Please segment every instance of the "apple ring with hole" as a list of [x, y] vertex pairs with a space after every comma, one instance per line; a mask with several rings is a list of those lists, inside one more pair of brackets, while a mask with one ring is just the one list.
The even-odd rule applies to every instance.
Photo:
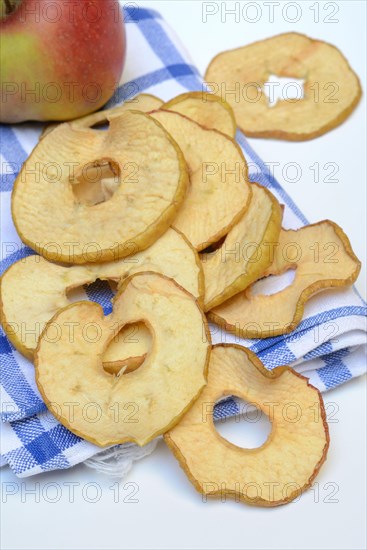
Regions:
[[[308, 383], [307, 379], [288, 367], [279, 367], [271, 371], [267, 370], [255, 354], [242, 346], [221, 344], [213, 346], [208, 371], [208, 383], [199, 398], [176, 426], [164, 435], [164, 439], [190, 480], [198, 491], [206, 496], [220, 497], [224, 500], [227, 496], [252, 505], [271, 507], [285, 504], [293, 500], [312, 484], [326, 458], [329, 445], [329, 435], [324, 406], [320, 392]], [[234, 395], [250, 402], [270, 418], [272, 430], [266, 442], [258, 448], [250, 449], [238, 447], [220, 436], [214, 427], [213, 416], [214, 405], [220, 397]]]
[[[23, 355], [32, 360], [41, 333], [45, 325], [60, 309], [71, 304], [66, 293], [79, 286], [92, 283], [98, 279], [121, 282], [130, 275], [143, 271], [151, 271], [161, 273], [173, 279], [195, 297], [201, 305], [204, 291], [204, 282], [201, 264], [196, 251], [183, 235], [171, 228], [165, 234], [146, 250], [114, 262], [99, 264], [86, 264], [82, 266], [62, 266], [49, 262], [40, 256], [32, 255], [20, 260], [9, 267], [0, 279], [0, 301], [1, 323], [10, 341]], [[135, 349], [138, 345], [128, 333], [121, 336], [108, 348], [106, 361], [109, 369], [115, 372], [124, 366], [120, 360], [135, 357]], [[146, 329], [140, 326], [139, 337], [139, 347], [145, 351], [137, 355], [140, 357], [147, 352], [149, 342]]]
[[[50, 260], [74, 264], [112, 261], [130, 255], [132, 246], [139, 250], [147, 248], [168, 229], [185, 197], [188, 181], [187, 166], [181, 150], [161, 124], [147, 114], [136, 111], [128, 111], [111, 120], [109, 128], [106, 132], [91, 129], [77, 128], [67, 123], [61, 125], [40, 141], [24, 164], [16, 180], [12, 196], [12, 214], [14, 223], [23, 242]], [[113, 181], [112, 190], [109, 182], [103, 187], [103, 179], [109, 174]]]
[[[280, 275], [289, 270], [296, 270], [293, 282], [282, 290], [269, 295], [262, 292], [256, 294], [254, 284], [212, 310], [208, 315], [211, 321], [245, 338], [266, 338], [288, 333], [294, 330], [302, 320], [305, 304], [313, 295], [323, 290], [343, 287], [353, 284], [359, 273], [361, 264], [352, 249], [348, 238], [340, 227], [333, 222], [327, 220], [303, 227], [297, 230], [282, 230], [274, 252], [274, 260], [263, 276]], [[268, 281], [264, 280], [256, 284], [266, 285]]]
[[199, 92], [188, 92], [177, 96], [163, 105], [161, 109], [174, 111], [186, 116], [197, 123], [206, 128], [217, 130], [234, 138], [236, 133], [236, 122], [232, 108], [226, 101], [219, 96], [204, 91]]
[[207, 311], [219, 305], [244, 289], [259, 278], [272, 263], [272, 253], [274, 244], [278, 242], [283, 216], [282, 209], [279, 203], [272, 193], [259, 184], [251, 183], [252, 195], [249, 207], [241, 219], [229, 232], [220, 246], [212, 252], [200, 254], [204, 273], [205, 287], [204, 310]]
[[[88, 128], [97, 127], [106, 123], [110, 120], [119, 116], [128, 110], [135, 110], [147, 113], [150, 111], [158, 109], [162, 106], [164, 102], [154, 95], [142, 93], [130, 100], [125, 101], [123, 104], [104, 110], [93, 113], [71, 121], [69, 123], [76, 127]], [[47, 125], [44, 129], [40, 137], [41, 140], [54, 129], [60, 125], [60, 123], [53, 123]]]
[[[238, 125], [247, 136], [298, 141], [313, 139], [331, 130], [339, 125], [348, 117], [358, 104], [362, 92], [359, 79], [339, 49], [328, 43], [310, 38], [303, 34], [291, 32], [282, 34], [235, 49], [220, 53], [210, 63], [206, 71], [205, 80], [210, 89], [228, 100], [234, 111]], [[268, 99], [264, 93], [265, 85], [273, 74], [279, 77], [304, 79], [303, 98], [297, 87], [297, 97], [293, 99], [284, 97], [273, 106], [269, 105]], [[297, 84], [288, 82], [294, 88]]]
[[[113, 312], [105, 318], [101, 306], [93, 302], [76, 302], [59, 311], [46, 326], [39, 341], [35, 356], [36, 383], [47, 406], [60, 422], [75, 434], [101, 447], [128, 442], [134, 442], [142, 446], [175, 425], [196, 399], [206, 383], [206, 375], [211, 349], [210, 336], [206, 319], [194, 297], [172, 280], [155, 273], [141, 272], [125, 280], [114, 301]], [[136, 371], [116, 377], [103, 370], [102, 356], [113, 337], [123, 326], [140, 321], [147, 325], [152, 335], [152, 346], [144, 362]], [[57, 337], [47, 335], [57, 326]], [[73, 338], [69, 336], [73, 326]]]
[[188, 239], [199, 252], [226, 235], [231, 228], [237, 223], [247, 209], [251, 196], [251, 190], [247, 172], [247, 163], [239, 146], [232, 138], [215, 130], [205, 128], [181, 114], [171, 111], [160, 110], [150, 113], [152, 117], [159, 122], [173, 137], [182, 151], [188, 166], [190, 182], [185, 199], [174, 221], [173, 225], [185, 234]]

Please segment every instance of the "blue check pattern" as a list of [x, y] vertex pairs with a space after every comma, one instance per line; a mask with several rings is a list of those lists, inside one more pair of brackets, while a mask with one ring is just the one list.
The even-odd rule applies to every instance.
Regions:
[[[306, 308], [304, 319], [292, 334], [264, 340], [241, 340], [212, 326], [213, 342], [236, 342], [247, 346], [257, 353], [269, 370], [283, 364], [291, 364], [298, 371], [309, 377], [312, 384], [325, 391], [365, 372], [366, 305], [354, 288], [323, 293], [314, 298]], [[50, 470], [68, 468], [96, 454], [98, 448], [74, 435], [63, 426], [48, 412], [35, 384], [33, 366], [19, 354], [1, 330], [0, 337], [1, 377], [1, 416], [3, 420], [1, 454], [2, 464], [8, 464], [17, 475], [23, 477]], [[187, 90], [202, 90], [203, 81], [196, 67], [187, 59], [187, 55], [172, 31], [157, 12], [137, 7], [125, 8], [128, 44], [135, 44], [131, 51], [139, 51], [138, 59], [130, 53], [121, 83], [107, 107], [118, 104], [142, 92], [152, 93], [166, 100]], [[18, 127], [0, 125], [1, 157], [0, 195], [2, 200], [2, 255], [0, 263], [0, 275], [15, 262], [35, 252], [20, 242], [12, 222], [10, 212], [10, 196], [14, 181], [23, 163], [38, 140], [41, 129], [37, 125], [25, 124]], [[237, 139], [251, 167], [250, 178], [269, 188], [285, 206], [284, 220], [287, 227], [298, 227], [307, 223], [306, 218], [272, 175], [239, 131]], [[100, 303], [106, 315], [111, 312], [112, 291], [107, 283], [98, 281], [84, 289], [86, 298]], [[216, 405], [213, 418], [218, 419], [239, 413], [239, 406], [235, 398], [228, 398]]]

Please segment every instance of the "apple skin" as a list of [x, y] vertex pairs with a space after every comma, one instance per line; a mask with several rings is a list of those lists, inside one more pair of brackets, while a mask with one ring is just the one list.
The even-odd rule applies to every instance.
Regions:
[[70, 120], [97, 110], [110, 99], [119, 82], [124, 64], [126, 46], [125, 29], [121, 10], [119, 10], [117, 0], [21, 0], [19, 7], [5, 18], [0, 20], [0, 64], [1, 68], [0, 81], [1, 89], [0, 122], [11, 123], [32, 120], [46, 121], [51, 120]]

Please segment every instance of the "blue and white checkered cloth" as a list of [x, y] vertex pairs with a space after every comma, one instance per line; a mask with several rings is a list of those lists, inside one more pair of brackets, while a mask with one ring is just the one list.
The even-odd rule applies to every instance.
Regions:
[[[311, 299], [306, 306], [304, 318], [298, 328], [291, 334], [263, 340], [239, 340], [213, 326], [213, 341], [240, 342], [256, 351], [268, 369], [288, 363], [310, 378], [312, 384], [325, 391], [365, 372], [366, 305], [355, 289], [325, 291]], [[68, 468], [95, 455], [100, 449], [74, 435], [59, 423], [46, 409], [35, 383], [33, 365], [17, 352], [2, 332], [0, 336], [2, 424], [1, 466], [8, 463], [17, 476], [24, 477], [50, 470]], [[167, 100], [184, 91], [202, 89], [202, 78], [173, 33], [157, 12], [136, 7], [125, 10], [128, 48], [127, 63], [121, 84], [108, 106], [124, 101], [141, 92], [148, 92]], [[11, 190], [21, 164], [27, 157], [37, 142], [41, 131], [41, 125], [31, 123], [14, 126], [0, 126], [1, 148], [1, 180], [2, 248], [1, 273], [14, 262], [34, 252], [20, 241], [12, 221], [10, 212]], [[289, 228], [296, 228], [308, 222], [251, 148], [242, 134], [238, 132], [237, 137], [250, 166], [250, 178], [269, 188], [285, 206], [284, 225]], [[107, 283], [98, 282], [85, 289], [86, 298], [101, 302], [106, 313], [110, 312], [112, 293]], [[235, 399], [227, 399], [216, 406], [215, 418], [236, 414], [239, 406]]]

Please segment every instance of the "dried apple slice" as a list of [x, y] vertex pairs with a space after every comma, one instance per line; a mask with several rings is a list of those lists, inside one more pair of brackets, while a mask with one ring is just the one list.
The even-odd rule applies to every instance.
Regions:
[[[48, 259], [71, 263], [103, 262], [121, 258], [131, 254], [131, 246], [143, 251], [167, 230], [184, 198], [188, 181], [186, 163], [178, 145], [157, 121], [148, 115], [137, 111], [128, 111], [111, 121], [109, 129], [103, 132], [91, 129], [77, 128], [67, 123], [60, 126], [39, 142], [23, 166], [15, 184], [12, 197], [12, 216], [19, 234], [24, 242]], [[88, 169], [107, 165], [119, 181], [111, 199], [89, 207], [89, 195], [92, 182], [88, 174]], [[96, 251], [91, 259], [90, 250]]]
[[[206, 71], [205, 80], [212, 85], [213, 89], [231, 104], [235, 113], [237, 124], [247, 136], [291, 140], [307, 140], [321, 135], [341, 124], [355, 108], [361, 96], [361, 86], [358, 78], [341, 52], [335, 46], [319, 40], [312, 39], [302, 34], [291, 32], [282, 34], [239, 48], [221, 53], [212, 60]], [[304, 96], [293, 100], [286, 97], [271, 107], [264, 92], [264, 86], [271, 75], [304, 80]]]
[[255, 183], [251, 184], [252, 195], [249, 207], [241, 219], [229, 232], [221, 246], [211, 253], [201, 254], [205, 284], [204, 311], [210, 310], [244, 289], [259, 278], [272, 263], [274, 246], [278, 241], [282, 220], [282, 209], [276, 198], [265, 188]]
[[[73, 126], [85, 128], [89, 128], [107, 123], [110, 120], [119, 116], [128, 110], [135, 110], [147, 113], [153, 110], [158, 109], [163, 105], [163, 101], [153, 95], [143, 93], [130, 100], [109, 109], [96, 112], [74, 120], [70, 122]], [[42, 139], [54, 129], [60, 125], [60, 123], [52, 123], [45, 127], [41, 135], [40, 139]]]
[[314, 294], [324, 289], [351, 285], [357, 278], [361, 265], [352, 249], [348, 238], [340, 227], [328, 220], [294, 230], [282, 230], [274, 254], [274, 261], [263, 275], [279, 275], [290, 269], [295, 269], [295, 277], [291, 285], [273, 295], [255, 294], [253, 285], [212, 310], [209, 315], [211, 320], [245, 338], [265, 338], [288, 333], [295, 329], [302, 319], [305, 303]]
[[222, 237], [239, 221], [247, 207], [251, 195], [251, 191], [247, 176], [247, 165], [241, 150], [234, 140], [217, 131], [206, 129], [181, 114], [174, 112], [160, 110], [150, 114], [172, 135], [185, 156], [189, 171], [190, 183], [186, 197], [176, 217], [173, 225], [185, 234], [188, 239], [198, 251], [216, 242]]
[[[92, 302], [78, 302], [70, 305], [57, 313], [45, 328], [38, 345], [35, 357], [36, 378], [37, 384], [47, 406], [60, 422], [76, 434], [100, 446], [106, 446], [130, 441], [143, 445], [175, 425], [199, 394], [206, 382], [206, 374], [210, 353], [210, 337], [205, 317], [193, 296], [179, 286], [174, 281], [156, 273], [143, 272], [132, 276], [123, 284], [114, 302], [113, 312], [104, 318], [101, 306]], [[150, 328], [153, 338], [151, 350], [138, 370], [117, 377], [107, 373], [102, 366], [102, 355], [115, 334], [124, 326], [141, 320]], [[53, 326], [58, 327], [58, 338], [47, 337]], [[70, 338], [70, 326], [73, 326], [73, 338]]]
[[[58, 310], [70, 304], [66, 293], [77, 286], [93, 283], [97, 279], [120, 281], [135, 273], [148, 270], [160, 273], [174, 279], [201, 303], [204, 290], [204, 285], [201, 264], [196, 251], [180, 233], [173, 229], [170, 229], [148, 249], [120, 260], [108, 263], [66, 267], [54, 264], [37, 255], [30, 256], [15, 263], [2, 275], [0, 289], [0, 307], [3, 327], [14, 346], [28, 358], [32, 359], [40, 335], [45, 325]], [[122, 336], [112, 347], [106, 360], [108, 362], [129, 358], [133, 350], [128, 351], [125, 340]]]
[[[208, 372], [208, 384], [192, 407], [175, 427], [163, 436], [165, 441], [176, 457], [190, 480], [198, 491], [207, 496], [231, 497], [258, 506], [276, 506], [290, 502], [311, 485], [326, 458], [329, 444], [329, 434], [322, 397], [318, 390], [309, 384], [308, 380], [288, 367], [280, 367], [269, 372], [254, 354], [242, 346], [221, 344], [213, 347]], [[218, 398], [233, 394], [252, 403], [261, 411], [270, 417], [272, 428], [270, 436], [261, 447], [254, 449], [240, 448], [224, 439], [217, 433], [213, 421], [213, 408]]]
[[169, 110], [177, 112], [188, 117], [206, 128], [218, 130], [234, 138], [236, 131], [236, 123], [232, 108], [227, 102], [217, 95], [211, 94], [205, 91], [199, 92], [190, 92], [182, 94], [165, 103], [162, 107], [165, 110]]

